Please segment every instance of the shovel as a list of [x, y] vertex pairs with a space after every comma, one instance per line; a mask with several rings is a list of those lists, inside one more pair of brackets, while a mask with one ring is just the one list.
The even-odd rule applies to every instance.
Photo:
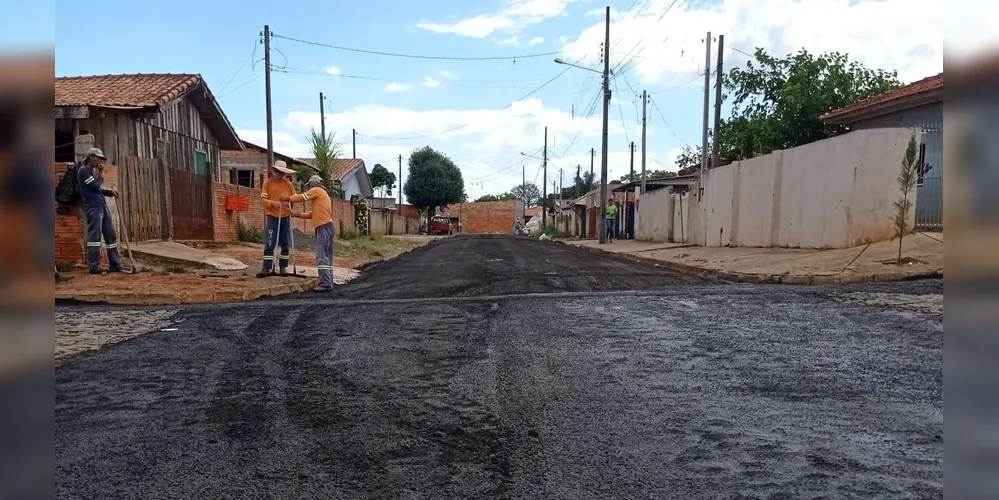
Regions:
[[131, 270], [122, 270], [126, 274], [136, 274], [139, 270], [139, 269], [134, 259], [131, 249], [130, 241], [127, 232], [121, 230], [122, 225], [121, 220], [123, 214], [117, 200], [117, 195], [111, 198], [114, 200], [116, 211], [118, 215], [115, 220], [116, 224], [116, 229], [119, 236], [123, 238], [126, 245], [126, 248], [131, 267]]

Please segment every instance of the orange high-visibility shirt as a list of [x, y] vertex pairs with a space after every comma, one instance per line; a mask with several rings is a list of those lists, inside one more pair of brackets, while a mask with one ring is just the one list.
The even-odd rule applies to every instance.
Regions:
[[315, 227], [321, 226], [325, 224], [333, 222], [331, 200], [326, 190], [320, 187], [312, 187], [302, 194], [294, 195], [289, 199], [293, 202], [299, 202], [306, 201], [311, 202], [311, 210], [303, 213], [299, 216], [304, 219], [312, 219]]
[[271, 206], [272, 201], [280, 201], [280, 196], [284, 195], [290, 197], [295, 195], [295, 189], [293, 184], [286, 179], [278, 179], [270, 178], [265, 180], [261, 188], [261, 198], [264, 205], [266, 215], [274, 217], [286, 216], [290, 216], [290, 208], [287, 203], [280, 209]]

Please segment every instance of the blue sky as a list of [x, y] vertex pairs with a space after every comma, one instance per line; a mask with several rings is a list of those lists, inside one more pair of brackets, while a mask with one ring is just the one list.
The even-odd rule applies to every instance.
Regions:
[[[201, 73], [242, 137], [263, 144], [265, 125], [263, 63], [259, 35], [266, 22], [276, 36], [272, 42], [274, 71], [272, 92], [276, 149], [287, 154], [307, 155], [304, 143], [309, 127], [318, 125], [319, 91], [327, 95], [327, 126], [350, 151], [351, 128], [358, 128], [358, 154], [370, 167], [378, 162], [395, 167], [395, 156], [427, 144], [448, 154], [462, 167], [470, 195], [504, 191], [521, 181], [522, 151], [532, 153], [543, 147], [543, 126], [549, 126], [553, 170], [588, 168], [590, 147], [600, 150], [599, 108], [589, 117], [587, 106], [598, 93], [598, 84], [587, 71], [573, 68], [525, 101], [509, 105], [566, 68], [553, 62], [553, 56], [496, 61], [429, 60], [380, 56], [306, 45], [280, 36], [374, 51], [456, 57], [490, 57], [558, 52], [567, 60], [583, 59], [581, 64], [598, 68], [595, 57], [602, 37], [602, 15], [591, 14], [609, 4], [586, 0], [484, 0], [475, 2], [378, 0], [370, 2], [177, 0], [169, 4], [113, 0], [93, 0], [83, 8], [64, 0], [56, 1], [54, 27], [41, 22], [34, 31], [21, 25], [3, 39], [41, 39], [54, 33], [57, 76], [126, 73]], [[801, 22], [790, 9], [813, 10], [817, 0], [731, 0], [679, 2], [673, 9], [666, 0], [609, 1], [615, 12], [611, 35], [612, 64], [629, 61], [629, 69], [619, 72], [612, 85], [616, 97], [610, 108], [611, 178], [628, 172], [628, 140], [639, 142], [639, 103], [634, 92], [650, 90], [657, 107], [649, 105], [648, 169], [674, 168], [673, 159], [682, 146], [700, 142], [702, 92], [697, 73], [703, 69], [704, 31], [726, 32], [726, 66], [741, 65], [756, 44], [781, 53], [805, 46], [812, 50], [845, 49], [869, 65], [897, 67], [916, 76], [934, 63], [912, 62], [871, 47], [871, 39], [888, 30], [897, 43], [898, 33], [875, 23], [847, 31], [825, 28], [829, 17], [855, 18], [858, 7], [874, 11], [897, 0], [858, 2], [823, 0], [826, 19]], [[35, 19], [44, 19], [52, 4], [24, 4], [17, 9], [34, 9]], [[525, 159], [529, 182], [539, 173], [536, 160]], [[902, 28], [921, 19], [909, 16], [893, 22]], [[925, 37], [926, 29], [914, 30], [909, 43]], [[101, 21], [81, 30], [82, 18]]]

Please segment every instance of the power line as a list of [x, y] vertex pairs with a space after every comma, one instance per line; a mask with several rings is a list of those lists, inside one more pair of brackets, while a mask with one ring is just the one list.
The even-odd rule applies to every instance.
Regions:
[[689, 148], [691, 148], [690, 144], [686, 143], [682, 138], [680, 138], [666, 120], [662, 112], [655, 101], [650, 96], [649, 100], [653, 104], [653, 108], [657, 111], [662, 120], [664, 124], [674, 137]]
[[419, 59], [440, 60], [488, 61], [525, 59], [549, 56], [560, 54], [560, 52], [552, 52], [516, 55], [510, 56], [470, 57], [448, 56], [438, 56], [397, 53], [370, 50], [347, 47], [328, 44], [289, 37], [271, 33], [271, 38], [278, 38], [304, 44], [339, 50], [391, 57], [395, 57]]
[[[291, 74], [321, 76], [335, 78], [340, 78], [356, 80], [373, 81], [387, 83], [400, 83], [398, 79], [394, 79], [337, 73], [332, 73], [293, 67], [291, 68], [272, 68], [272, 71]], [[446, 87], [485, 88], [530, 88], [532, 85], [511, 85], [510, 83], [498, 80], [461, 80], [461, 82], [495, 83], [498, 85], [468, 85], [461, 83], [440, 82], [435, 86]], [[411, 86], [426, 86], [424, 82], [413, 82], [404, 84]]]
[[252, 51], [250, 57], [244, 61], [234, 73], [220, 86], [218, 90], [220, 93], [224, 91], [227, 86], [239, 75], [246, 66], [248, 64], [254, 61], [257, 47], [260, 43], [259, 37], [255, 37]]
[[[472, 124], [471, 122], [463, 125], [446, 130], [433, 133], [409, 137], [387, 137], [367, 136], [359, 133], [357, 135], [380, 140], [403, 140], [421, 138], [448, 133], [465, 128]], [[526, 99], [537, 92], [541, 90], [564, 74], [570, 69], [572, 69], [572, 65], [566, 65], [566, 68], [544, 83], [530, 92], [498, 110], [503, 111], [512, 107], [515, 103]], [[584, 58], [580, 58], [577, 62]]]

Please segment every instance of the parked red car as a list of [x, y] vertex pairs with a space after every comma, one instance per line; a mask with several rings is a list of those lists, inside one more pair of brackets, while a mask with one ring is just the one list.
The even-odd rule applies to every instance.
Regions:
[[429, 231], [430, 234], [440, 235], [443, 234], [452, 235], [456, 230], [456, 225], [447, 218], [445, 217], [436, 216], [431, 219]]

